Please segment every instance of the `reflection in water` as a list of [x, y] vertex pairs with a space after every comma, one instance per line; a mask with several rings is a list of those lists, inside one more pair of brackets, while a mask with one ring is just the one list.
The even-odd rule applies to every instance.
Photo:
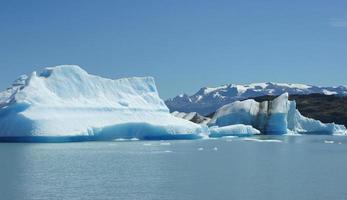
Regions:
[[[308, 199], [342, 199], [347, 196], [347, 192], [344, 188], [347, 173], [345, 156], [347, 152], [347, 137], [325, 136], [257, 136], [253, 139], [237, 138], [229, 138], [214, 140], [174, 141], [90, 142], [79, 143], [13, 144], [0, 143], [0, 199], [174, 199]], [[334, 141], [334, 143], [325, 143], [325, 141]]]
[[29, 185], [26, 185], [24, 180], [27, 168], [30, 165], [28, 157], [30, 154], [30, 148], [31, 144], [0, 144], [0, 199], [24, 199], [27, 192], [28, 194]]

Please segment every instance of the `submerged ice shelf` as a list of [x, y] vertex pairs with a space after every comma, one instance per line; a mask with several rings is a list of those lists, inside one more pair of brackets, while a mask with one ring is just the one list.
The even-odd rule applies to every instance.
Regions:
[[192, 139], [204, 137], [208, 134], [207, 128], [179, 118], [172, 116], [163, 101], [159, 96], [153, 78], [149, 77], [138, 77], [113, 80], [91, 75], [79, 67], [72, 65], [65, 65], [45, 69], [40, 73], [33, 72], [30, 76], [22, 76], [17, 80], [6, 90], [0, 93], [0, 137], [5, 138], [22, 138], [29, 137], [46, 138], [75, 137], [99, 139], [131, 138], [148, 139]]
[[258, 134], [262, 133], [260, 131], [256, 129], [249, 125], [237, 124], [233, 125], [231, 125], [220, 127], [214, 126], [209, 128], [210, 132], [210, 135], [208, 135], [212, 138], [216, 138], [228, 136], [249, 136]]

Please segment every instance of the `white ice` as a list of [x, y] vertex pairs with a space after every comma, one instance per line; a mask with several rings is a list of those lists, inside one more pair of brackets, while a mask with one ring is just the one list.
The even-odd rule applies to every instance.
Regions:
[[190, 139], [204, 137], [208, 132], [207, 128], [179, 118], [172, 116], [163, 101], [159, 96], [153, 78], [149, 77], [138, 77], [113, 80], [91, 75], [79, 67], [72, 65], [65, 65], [45, 69], [40, 73], [33, 72], [30, 77], [22, 76], [8, 89], [0, 93], [0, 136], [4, 137], [23, 136], [42, 136], [46, 137], [79, 136], [96, 137], [104, 139], [112, 138], [165, 139]]
[[218, 126], [220, 127], [238, 124], [250, 125], [266, 134], [285, 134], [290, 133], [297, 134], [295, 133], [320, 134], [347, 134], [347, 130], [343, 125], [339, 125], [332, 123], [323, 123], [318, 120], [316, 120], [302, 116], [296, 108], [296, 102], [288, 100], [288, 93], [284, 93], [272, 101], [257, 102], [251, 99], [243, 101], [237, 101], [226, 105], [217, 110], [214, 116], [210, 121], [209, 126]]
[[216, 127], [218, 126], [210, 127], [210, 137], [216, 138], [217, 137], [236, 136], [244, 136], [249, 135], [260, 134], [260, 131], [256, 129], [249, 125], [238, 124], [234, 125], [230, 125], [222, 127]]

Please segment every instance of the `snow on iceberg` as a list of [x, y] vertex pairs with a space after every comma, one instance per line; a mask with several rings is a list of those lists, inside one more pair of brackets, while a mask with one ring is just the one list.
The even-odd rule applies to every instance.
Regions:
[[249, 125], [237, 124], [233, 125], [231, 125], [220, 127], [215, 126], [211, 127], [210, 128], [210, 137], [215, 138], [227, 136], [246, 136], [258, 134], [262, 133], [258, 130]]
[[296, 102], [288, 100], [288, 93], [284, 93], [272, 101], [257, 102], [251, 99], [243, 101], [237, 101], [226, 105], [217, 110], [210, 122], [208, 126], [218, 126], [220, 127], [237, 124], [241, 124], [250, 125], [266, 134], [284, 134], [291, 133], [324, 134], [347, 134], [346, 128], [342, 125], [337, 125], [333, 123], [329, 123], [325, 124], [317, 120], [316, 120], [302, 116], [296, 108]]
[[207, 128], [179, 118], [172, 116], [163, 101], [159, 96], [153, 78], [149, 77], [138, 77], [113, 80], [91, 75], [79, 67], [72, 65], [65, 65], [45, 69], [40, 73], [33, 72], [31, 76], [22, 76], [17, 80], [6, 90], [0, 93], [0, 138], [27, 137], [48, 137], [53, 138], [78, 136], [83, 138], [104, 139], [127, 138], [152, 139], [192, 139], [202, 137], [208, 133]]

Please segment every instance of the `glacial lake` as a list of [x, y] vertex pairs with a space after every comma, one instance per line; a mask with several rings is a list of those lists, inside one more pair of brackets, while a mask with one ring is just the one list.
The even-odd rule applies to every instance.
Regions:
[[202, 140], [159, 141], [121, 141], [99, 142], [61, 143], [0, 143], [0, 199], [6, 200], [17, 199], [33, 200], [44, 199], [60, 199], [78, 200], [113, 199], [132, 200], [136, 199], [153, 200], [205, 200], [231, 199], [284, 200], [302, 199], [309, 200], [332, 199], [337, 200], [347, 199], [347, 136], [259, 136], [250, 138], [229, 138]]

